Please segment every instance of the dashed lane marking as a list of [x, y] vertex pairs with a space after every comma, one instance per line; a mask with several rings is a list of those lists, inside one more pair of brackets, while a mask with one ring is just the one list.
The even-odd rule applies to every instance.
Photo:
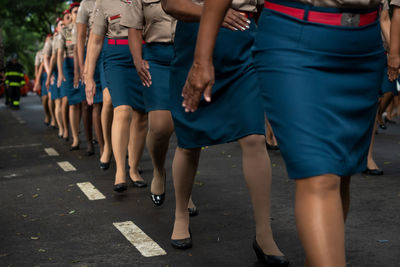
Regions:
[[25, 124], [27, 122], [25, 121], [20, 117], [13, 112], [11, 112], [12, 116], [21, 124]]
[[44, 149], [46, 153], [50, 156], [59, 156], [59, 153], [53, 148], [46, 148]]
[[113, 224], [125, 237], [144, 257], [152, 257], [159, 256], [168, 254], [155, 242], [148, 236], [137, 226], [131, 221], [127, 221], [125, 222], [118, 222]]
[[57, 162], [58, 165], [66, 172], [76, 171], [76, 169], [72, 164], [67, 161], [63, 161], [65, 162]]
[[33, 147], [40, 146], [43, 144], [35, 143], [37, 144], [32, 144], [18, 145], [2, 146], [0, 146], [0, 150], [5, 149], [9, 149], [24, 148]]
[[84, 182], [80, 183], [77, 183], [77, 185], [88, 198], [90, 200], [95, 200], [106, 199], [106, 198], [92, 183], [88, 182]]

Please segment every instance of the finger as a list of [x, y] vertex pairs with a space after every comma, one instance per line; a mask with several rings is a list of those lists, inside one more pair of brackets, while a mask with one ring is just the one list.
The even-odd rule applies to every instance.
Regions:
[[213, 87], [212, 83], [209, 83], [206, 88], [204, 92], [204, 98], [206, 102], [211, 102], [211, 98], [212, 88]]
[[230, 24], [235, 27], [242, 30], [243, 31], [249, 28], [249, 22], [245, 16], [241, 13], [235, 11], [230, 14], [229, 14], [228, 18], [229, 18], [231, 22]]
[[237, 31], [238, 29], [232, 26], [226, 22], [225, 21], [222, 23], [222, 27], [228, 28], [229, 29], [233, 31]]

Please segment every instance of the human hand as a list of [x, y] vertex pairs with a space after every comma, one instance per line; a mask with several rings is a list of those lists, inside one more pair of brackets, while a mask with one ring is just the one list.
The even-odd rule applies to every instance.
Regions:
[[400, 55], [396, 54], [390, 54], [389, 52], [388, 59], [388, 77], [391, 82], [395, 81], [398, 77], [399, 76], [400, 62]]
[[237, 11], [233, 9], [229, 8], [225, 16], [222, 26], [231, 30], [235, 31], [239, 30], [244, 31], [248, 29], [249, 29], [251, 21], [245, 16], [245, 13]]
[[86, 84], [85, 89], [87, 104], [92, 106], [94, 97], [95, 96], [96, 84], [93, 78], [88, 78], [86, 80]]
[[139, 59], [134, 61], [135, 67], [138, 74], [142, 82], [143, 86], [150, 87], [152, 83], [152, 80], [151, 75], [149, 71], [150, 68], [147, 60]]

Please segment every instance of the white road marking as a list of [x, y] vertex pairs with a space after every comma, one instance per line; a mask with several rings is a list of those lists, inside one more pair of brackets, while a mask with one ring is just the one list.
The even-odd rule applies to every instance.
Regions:
[[76, 169], [72, 164], [67, 161], [63, 161], [65, 162], [58, 162], [57, 164], [66, 172], [76, 171]]
[[8, 178], [8, 179], [12, 178], [17, 177], [17, 174], [12, 174], [4, 176], [4, 178]]
[[40, 146], [43, 144], [35, 143], [37, 144], [32, 144], [20, 145], [16, 145], [4, 146], [0, 146], [0, 150], [5, 149], [11, 149], [22, 148], [33, 147]]
[[155, 242], [148, 236], [137, 226], [131, 221], [127, 221], [123, 222], [113, 223], [113, 224], [125, 237], [144, 257], [151, 257], [164, 255], [168, 254]]
[[11, 112], [12, 116], [21, 124], [25, 124], [27, 122], [25, 121], [13, 112]]
[[59, 153], [53, 148], [46, 148], [44, 149], [46, 153], [50, 156], [59, 156]]
[[106, 199], [106, 198], [92, 183], [88, 182], [85, 182], [81, 183], [77, 183], [77, 185], [88, 198], [90, 200], [95, 200]]

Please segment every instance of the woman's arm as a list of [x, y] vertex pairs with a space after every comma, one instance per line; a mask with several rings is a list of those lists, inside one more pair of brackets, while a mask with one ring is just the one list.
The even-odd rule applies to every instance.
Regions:
[[[202, 13], [203, 7], [200, 5], [194, 3], [190, 0], [161, 0], [163, 9], [165, 12], [178, 20], [188, 22], [199, 22]], [[239, 30], [243, 31], [249, 28], [250, 21], [245, 17], [243, 13], [229, 8], [224, 18], [222, 25], [224, 27], [234, 31]]]
[[388, 70], [389, 80], [393, 81], [397, 79], [399, 75], [400, 59], [400, 7], [396, 6], [394, 6], [392, 18], [392, 21], [390, 29], [390, 50], [388, 58]]
[[197, 108], [203, 94], [206, 101], [211, 102], [211, 92], [214, 81], [214, 70], [212, 58], [217, 36], [226, 12], [231, 4], [232, 0], [221, 0], [217, 1], [213, 0], [205, 0], [204, 9], [202, 14], [193, 64], [182, 92], [182, 96], [184, 97], [183, 106], [186, 112], [194, 112]]
[[52, 55], [50, 59], [49, 64], [48, 75], [46, 81], [46, 87], [48, 90], [51, 82], [53, 70], [54, 66], [56, 62], [56, 54], [52, 54]]
[[83, 78], [84, 66], [84, 53], [87, 31], [87, 26], [86, 24], [76, 23], [77, 29], [77, 45], [76, 43], [77, 54], [81, 78]]
[[96, 84], [94, 80], [94, 75], [97, 62], [99, 56], [101, 51], [104, 39], [104, 36], [99, 35], [95, 34], [92, 32], [90, 35], [90, 39], [91, 39], [88, 46], [88, 51], [90, 51], [87, 56], [87, 64], [88, 65], [84, 67], [87, 67], [86, 80], [86, 87], [85, 89], [87, 101], [89, 105], [93, 105], [93, 98], [95, 94], [96, 86]]
[[151, 75], [149, 71], [149, 65], [147, 61], [142, 59], [142, 45], [143, 41], [142, 34], [142, 30], [135, 29], [133, 28], [129, 28], [128, 33], [129, 46], [134, 62], [135, 67], [138, 74], [142, 82], [143, 86], [145, 86], [150, 87], [152, 83], [151, 79]]
[[387, 44], [390, 44], [390, 30], [391, 24], [388, 10], [382, 10], [380, 16], [380, 22], [382, 33]]
[[62, 49], [58, 49], [56, 50], [57, 56], [57, 62], [58, 74], [57, 87], [61, 87], [62, 82], [66, 80], [63, 73], [63, 66], [64, 54], [64, 50]]
[[41, 79], [40, 79], [43, 73], [44, 67], [44, 63], [42, 63], [38, 66], [35, 66], [35, 82], [34, 86], [33, 91], [36, 92], [38, 91], [41, 85]]

